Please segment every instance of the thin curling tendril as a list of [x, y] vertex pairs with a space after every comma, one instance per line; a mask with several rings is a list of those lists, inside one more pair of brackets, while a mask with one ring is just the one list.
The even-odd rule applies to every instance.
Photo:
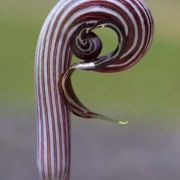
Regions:
[[[75, 55], [85, 60], [85, 62], [80, 62], [76, 64], [71, 65], [70, 67], [60, 80], [60, 88], [62, 85], [62, 92], [63, 92], [68, 105], [69, 105], [69, 109], [75, 114], [83, 118], [97, 118], [103, 120], [104, 120], [115, 123], [119, 125], [125, 125], [129, 122], [127, 121], [125, 122], [117, 120], [114, 119], [91, 111], [83, 105], [77, 97], [72, 87], [71, 81], [71, 77], [74, 71], [77, 70], [86, 70], [90, 71], [90, 70], [94, 71], [99, 68], [104, 67], [104, 65], [112, 63], [115, 59], [114, 59], [121, 50], [123, 44], [121, 42], [123, 38], [122, 34], [115, 25], [108, 24], [108, 23], [104, 24], [100, 24], [98, 21], [98, 25], [94, 24], [91, 23], [92, 27], [91, 29], [88, 24], [83, 24], [82, 28], [79, 32], [77, 31], [73, 38], [72, 37], [71, 46]], [[118, 41], [119, 43], [115, 51], [112, 52], [105, 56], [101, 57], [96, 57], [100, 54], [102, 47], [102, 42], [92, 30], [103, 27], [108, 27], [108, 25], [112, 29], [116, 30], [116, 32], [119, 32], [118, 37]]]
[[[80, 65], [81, 69], [86, 65], [84, 63], [82, 67], [81, 65], [83, 64], [78, 64], [79, 65], [78, 68], [76, 63], [75, 65], [74, 63], [62, 77], [59, 84], [60, 87], [60, 91], [63, 91], [64, 96], [67, 101], [69, 108], [74, 114], [83, 118], [96, 118], [107, 121], [112, 122], [119, 125], [127, 125], [128, 123], [128, 121], [124, 121], [116, 120], [107, 116], [102, 115], [91, 111], [81, 103], [79, 99], [77, 97], [72, 87], [71, 78], [72, 75], [75, 70], [80, 69], [79, 67]], [[90, 63], [87, 63], [88, 67]], [[94, 64], [93, 62], [92, 64]]]

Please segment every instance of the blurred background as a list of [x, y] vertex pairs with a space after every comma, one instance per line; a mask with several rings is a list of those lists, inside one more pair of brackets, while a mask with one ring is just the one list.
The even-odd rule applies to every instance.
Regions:
[[[152, 47], [148, 54], [135, 66], [129, 70], [121, 73], [111, 74], [104, 74], [81, 72], [76, 72], [73, 78], [73, 83], [75, 90], [80, 98], [86, 105], [92, 109], [117, 119], [128, 120], [129, 124], [124, 127], [118, 127], [112, 124], [95, 119], [88, 120], [79, 118], [72, 115], [72, 180], [141, 180], [180, 180], [180, 94], [179, 70], [180, 64], [180, 0], [146, 0], [154, 17], [156, 27], [155, 35]], [[56, 2], [55, 0], [5, 0], [7, 1], [0, 0], [0, 179], [5, 180], [38, 180], [36, 165], [36, 129], [35, 106], [33, 74], [33, 69], [35, 49], [37, 40], [42, 24], [50, 10]], [[105, 29], [103, 32], [99, 32], [105, 44], [103, 52], [104, 54], [115, 47], [115, 35], [111, 33], [112, 37], [108, 39], [109, 30]]]

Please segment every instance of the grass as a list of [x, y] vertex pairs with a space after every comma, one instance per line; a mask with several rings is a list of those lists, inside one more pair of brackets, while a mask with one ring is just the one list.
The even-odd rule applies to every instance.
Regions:
[[[156, 117], [154, 116], [169, 117], [176, 120], [179, 116], [180, 98], [179, 94], [180, 90], [180, 84], [178, 80], [179, 74], [179, 69], [180, 45], [179, 41], [180, 33], [180, 26], [176, 21], [180, 15], [176, 10], [180, 2], [176, 1], [170, 1], [163, 0], [156, 2], [152, 1], [148, 1], [154, 15], [156, 26], [156, 33], [152, 49], [144, 59], [130, 70], [121, 73], [111, 74], [102, 74], [87, 72], [76, 72], [73, 78], [73, 82], [75, 90], [82, 101], [93, 109], [97, 109], [102, 112], [106, 109], [111, 112], [119, 114], [124, 113], [125, 115], [132, 114], [138, 117], [141, 116]], [[14, 105], [18, 104], [25, 104], [34, 107], [33, 70], [35, 46], [42, 22], [55, 1], [48, 2], [43, 0], [38, 1], [24, 1], [20, 0], [11, 2], [9, 0], [0, 2], [0, 27], [1, 31], [0, 36], [1, 41], [0, 46], [0, 102], [4, 104]], [[111, 41], [107, 38], [109, 31], [101, 33], [106, 45], [103, 52], [111, 50], [114, 45], [115, 40]], [[172, 12], [167, 14], [169, 6]], [[171, 22], [170, 26], [166, 22]]]

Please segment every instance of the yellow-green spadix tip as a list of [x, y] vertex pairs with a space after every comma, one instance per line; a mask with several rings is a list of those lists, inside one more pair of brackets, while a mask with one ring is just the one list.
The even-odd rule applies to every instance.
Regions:
[[127, 125], [128, 123], [128, 121], [118, 121], [118, 124], [121, 125]]

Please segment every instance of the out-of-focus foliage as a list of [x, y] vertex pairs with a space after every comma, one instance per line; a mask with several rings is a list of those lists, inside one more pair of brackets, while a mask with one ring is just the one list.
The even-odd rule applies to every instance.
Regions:
[[[82, 72], [78, 72], [74, 75], [73, 82], [75, 90], [85, 104], [87, 104], [93, 109], [101, 111], [105, 108], [112, 109], [112, 113], [117, 113], [132, 114], [137, 117], [146, 116], [158, 116], [162, 117], [167, 116], [175, 119], [179, 116], [180, 98], [179, 94], [180, 90], [180, 84], [178, 78], [180, 74], [179, 68], [180, 64], [179, 60], [180, 58], [180, 25], [179, 21], [180, 17], [180, 1], [176, 0], [163, 0], [153, 1], [147, 0], [153, 14], [155, 21], [155, 35], [153, 44], [149, 53], [145, 56], [143, 60], [131, 69], [122, 73], [110, 74], [103, 74]], [[4, 1], [0, 0], [0, 88], [0, 103], [11, 104], [24, 104], [34, 106], [33, 76], [34, 56], [37, 39], [42, 24], [50, 9], [56, 1], [40, 0], [37, 1], [33, 0], [8, 0]], [[104, 52], [111, 50], [115, 42], [115, 35], [110, 36], [108, 30], [100, 32], [105, 43]]]

